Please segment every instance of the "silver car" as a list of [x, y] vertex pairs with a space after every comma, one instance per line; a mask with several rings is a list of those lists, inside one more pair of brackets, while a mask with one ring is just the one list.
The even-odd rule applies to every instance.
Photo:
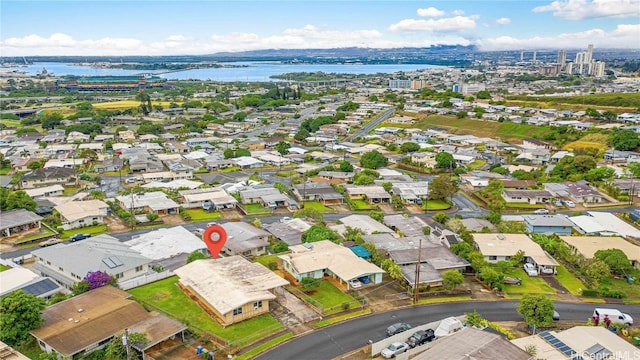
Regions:
[[401, 342], [394, 342], [386, 348], [382, 350], [381, 354], [384, 358], [388, 359], [393, 358], [397, 355], [405, 352], [409, 349], [409, 345], [407, 343]]

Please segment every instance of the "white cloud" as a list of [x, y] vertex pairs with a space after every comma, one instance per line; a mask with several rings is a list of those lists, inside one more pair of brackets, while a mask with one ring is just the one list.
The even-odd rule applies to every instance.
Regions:
[[500, 25], [507, 25], [511, 23], [512, 22], [510, 18], [503, 17], [496, 20], [496, 23]]
[[640, 0], [556, 0], [547, 5], [535, 7], [532, 11], [537, 12], [553, 12], [553, 15], [568, 20], [578, 20], [591, 18], [610, 17], [616, 17], [620, 18], [631, 17], [640, 17]]
[[477, 16], [464, 17], [462, 16], [454, 16], [456, 17], [437, 19], [438, 20], [430, 19], [405, 19], [395, 24], [392, 24], [389, 28], [390, 31], [406, 31], [410, 32], [415, 31], [427, 31], [447, 33], [448, 32], [454, 32], [474, 29], [476, 25]]
[[460, 9], [457, 9], [452, 12], [454, 16], [460, 16], [464, 14], [465, 13], [464, 11]]
[[539, 36], [527, 38], [517, 38], [509, 36], [503, 36], [479, 40], [475, 43], [483, 50], [501, 50], [524, 49], [547, 49], [551, 48], [560, 49], [560, 48], [571, 49], [581, 46], [585, 48], [587, 44], [592, 44], [598, 48], [636, 48], [640, 47], [638, 36], [640, 32], [640, 24], [625, 24], [623, 25], [618, 25], [615, 30], [608, 32], [601, 29], [591, 29], [586, 31], [571, 33], [566, 33], [550, 36]]
[[167, 39], [167, 41], [179, 42], [187, 40], [186, 39], [186, 37], [182, 35], [170, 35]]
[[444, 16], [445, 12], [434, 7], [430, 7], [426, 8], [421, 8], [417, 9], [417, 13], [419, 16], [426, 17], [439, 17]]

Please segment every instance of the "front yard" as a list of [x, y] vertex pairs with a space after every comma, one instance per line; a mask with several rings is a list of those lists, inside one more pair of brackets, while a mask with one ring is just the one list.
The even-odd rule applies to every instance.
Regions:
[[304, 208], [307, 209], [309, 208], [323, 213], [327, 212], [331, 212], [334, 211], [333, 209], [324, 205], [318, 201], [305, 201], [304, 204]]
[[428, 200], [424, 202], [423, 209], [426, 210], [446, 210], [450, 208], [451, 206], [449, 203], [443, 200]]
[[581, 295], [582, 290], [588, 287], [577, 278], [563, 266], [559, 265], [557, 268], [557, 273], [556, 278], [560, 284], [568, 290], [571, 294], [576, 295]]
[[201, 209], [195, 208], [197, 209], [186, 209], [183, 211], [183, 215], [191, 217], [191, 221], [197, 222], [201, 221], [214, 220], [222, 219], [222, 215], [218, 212], [210, 212], [203, 210], [205, 209]]
[[363, 200], [351, 200], [350, 203], [354, 211], [355, 210], [377, 210], [378, 206], [373, 204], [369, 204], [369, 203]]
[[265, 207], [260, 204], [243, 204], [242, 207], [247, 211], [247, 215], [270, 214], [271, 214], [271, 210]]
[[66, 230], [60, 233], [59, 236], [60, 238], [65, 239], [69, 238], [74, 235], [80, 233], [86, 234], [97, 235], [107, 233], [108, 230], [106, 224], [97, 224], [99, 225], [85, 227], [76, 229]]
[[353, 307], [355, 299], [349, 295], [343, 292], [335, 286], [330, 281], [324, 280], [320, 280], [318, 288], [311, 292], [303, 295], [301, 291], [297, 288], [295, 288], [294, 292], [302, 297], [302, 300], [315, 305], [321, 304], [324, 315], [326, 315], [343, 311], [341, 307], [343, 304], [348, 303]]
[[555, 294], [556, 292], [545, 280], [540, 277], [531, 277], [527, 275], [523, 269], [511, 269], [505, 273], [505, 276], [520, 278], [522, 281], [521, 285], [509, 284], [505, 284], [504, 289], [505, 293], [522, 294], [528, 293], [551, 294]]
[[159, 309], [187, 325], [192, 324], [202, 330], [213, 334], [233, 344], [241, 347], [274, 333], [284, 328], [280, 323], [269, 314], [265, 314], [224, 328], [187, 296], [181, 290], [177, 285], [178, 277], [174, 276], [169, 278], [129, 290], [136, 300], [144, 304], [148, 304]]

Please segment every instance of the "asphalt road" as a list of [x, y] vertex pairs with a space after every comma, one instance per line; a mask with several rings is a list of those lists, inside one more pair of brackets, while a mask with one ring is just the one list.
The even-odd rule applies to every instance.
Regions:
[[[408, 308], [372, 315], [320, 329], [286, 343], [256, 358], [260, 360], [272, 360], [303, 359], [310, 360], [331, 359], [364, 346], [371, 340], [375, 342], [385, 338], [385, 329], [393, 323], [403, 321], [415, 326], [439, 320], [451, 316], [457, 316], [476, 310], [485, 318], [492, 321], [521, 321], [522, 317], [516, 312], [516, 301], [498, 301], [496, 302], [470, 302], [430, 305]], [[556, 309], [560, 315], [561, 320], [578, 321], [587, 321], [596, 305], [556, 302]], [[629, 313], [634, 319], [640, 319], [640, 307], [628, 305], [615, 305], [619, 310]]]
[[394, 114], [395, 110], [394, 109], [390, 109], [379, 115], [376, 119], [372, 120], [360, 129], [343, 140], [344, 141], [351, 141], [356, 138], [361, 137], [367, 134], [375, 127], [387, 119]]

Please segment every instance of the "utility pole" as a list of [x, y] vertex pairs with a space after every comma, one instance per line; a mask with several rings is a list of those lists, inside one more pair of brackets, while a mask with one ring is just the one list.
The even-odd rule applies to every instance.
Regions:
[[125, 346], [126, 350], [127, 360], [131, 360], [131, 354], [130, 343], [128, 337], [129, 333], [129, 329], [127, 328], [126, 327], [123, 335], [122, 338], [123, 345]]
[[134, 188], [132, 188], [130, 189], [131, 193], [131, 204], [130, 208], [131, 222], [131, 226], [132, 230], [135, 230], [135, 222], [136, 222], [134, 210]]
[[422, 237], [419, 238], [418, 260], [416, 266], [416, 274], [414, 288], [414, 297], [413, 301], [414, 305], [418, 303], [419, 297], [420, 272], [421, 264], [421, 259], [422, 241]]

